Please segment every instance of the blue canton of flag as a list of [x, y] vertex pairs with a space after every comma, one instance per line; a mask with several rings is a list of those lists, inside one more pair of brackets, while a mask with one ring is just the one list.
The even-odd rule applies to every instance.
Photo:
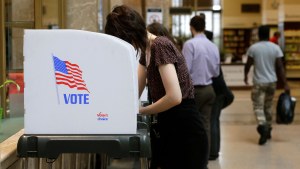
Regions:
[[56, 57], [54, 55], [53, 57], [54, 61], [55, 71], [62, 72], [60, 73], [68, 74], [68, 72], [66, 68], [66, 65], [64, 61], [62, 61]]

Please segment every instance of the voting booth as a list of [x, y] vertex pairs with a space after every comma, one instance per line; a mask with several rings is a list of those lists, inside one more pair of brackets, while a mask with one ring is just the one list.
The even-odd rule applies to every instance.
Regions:
[[[130, 151], [138, 151], [143, 142], [147, 144], [149, 141], [147, 131], [137, 129], [137, 117], [139, 105], [137, 74], [137, 61], [135, 49], [128, 43], [118, 38], [106, 34], [76, 30], [25, 30], [24, 37], [24, 80], [25, 84], [24, 95], [24, 105], [25, 109], [24, 122], [24, 135], [19, 139], [18, 148], [18, 155], [22, 157], [32, 156], [50, 158], [56, 158], [59, 153], [102, 152], [118, 156], [130, 154]], [[142, 149], [148, 151], [146, 146]], [[42, 152], [38, 149], [42, 147]], [[137, 146], [133, 146], [136, 142]]]
[[104, 34], [75, 30], [25, 30], [24, 41], [24, 55], [25, 93], [24, 97], [25, 101], [25, 134], [132, 134], [136, 133], [136, 116], [138, 112], [138, 97], [136, 56], [136, 52], [131, 45], [115, 37]]

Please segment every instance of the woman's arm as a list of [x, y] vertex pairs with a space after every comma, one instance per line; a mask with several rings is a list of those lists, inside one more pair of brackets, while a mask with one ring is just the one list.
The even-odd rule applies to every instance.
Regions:
[[141, 96], [146, 84], [146, 74], [147, 72], [146, 67], [140, 64], [138, 66], [138, 81], [139, 97]]
[[148, 106], [140, 108], [140, 113], [143, 114], [154, 114], [165, 111], [181, 103], [182, 97], [182, 95], [177, 75], [176, 70], [174, 64], [164, 64], [166, 65], [161, 65], [159, 66], [159, 70], [166, 94], [160, 99], [154, 103]]

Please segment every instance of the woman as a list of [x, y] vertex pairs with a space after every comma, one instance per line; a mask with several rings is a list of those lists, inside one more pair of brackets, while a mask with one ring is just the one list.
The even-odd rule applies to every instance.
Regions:
[[105, 28], [106, 33], [120, 38], [133, 45], [137, 51], [141, 53], [140, 63], [138, 69], [139, 93], [141, 94], [145, 86], [147, 77], [153, 104], [140, 108], [140, 113], [146, 115], [157, 114], [158, 120], [159, 131], [162, 143], [160, 164], [160, 168], [165, 169], [174, 169], [178, 168], [191, 169], [205, 169], [207, 164], [208, 152], [208, 143], [206, 134], [198, 112], [195, 106], [194, 97], [194, 91], [184, 58], [174, 45], [168, 38], [156, 36], [150, 33], [147, 33], [145, 23], [141, 16], [134, 10], [124, 5], [115, 8], [107, 17], [107, 22]]

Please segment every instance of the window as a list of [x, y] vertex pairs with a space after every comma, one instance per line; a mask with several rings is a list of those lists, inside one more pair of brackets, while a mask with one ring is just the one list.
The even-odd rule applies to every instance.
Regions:
[[[211, 3], [205, 2], [201, 0], [196, 0], [183, 3], [185, 1], [181, 0], [172, 0], [172, 4], [171, 7], [185, 7], [183, 8], [189, 7], [193, 9], [191, 13], [183, 14], [172, 14], [172, 35], [175, 37], [182, 39], [183, 41], [191, 37], [190, 27], [189, 24], [190, 20], [193, 16], [198, 15], [203, 12], [206, 16], [206, 29], [213, 32], [214, 34], [214, 41], [219, 47], [220, 45], [221, 23], [220, 4], [220, 0], [215, 0]], [[214, 6], [199, 6], [195, 7], [193, 6], [194, 4], [205, 5], [205, 4], [210, 5], [212, 4]], [[190, 5], [188, 6], [183, 6], [185, 5]], [[197, 7], [197, 10], [193, 10], [196, 9]]]

